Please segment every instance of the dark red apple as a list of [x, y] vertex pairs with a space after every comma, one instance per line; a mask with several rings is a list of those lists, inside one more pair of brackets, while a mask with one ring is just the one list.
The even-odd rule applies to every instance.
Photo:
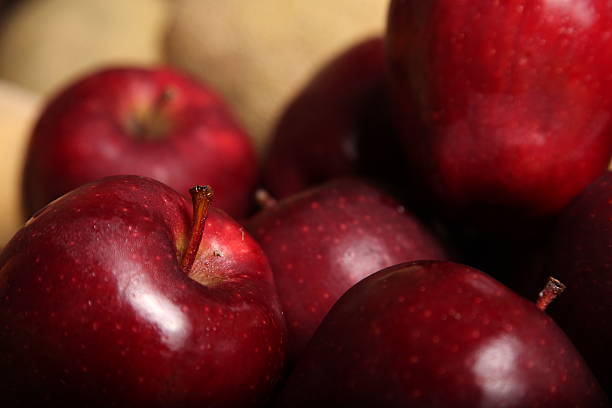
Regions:
[[285, 199], [262, 211], [250, 220], [247, 226], [268, 256], [275, 279], [289, 331], [289, 351], [291, 359], [298, 356], [327, 312], [339, 297], [354, 284], [363, 278], [385, 267], [402, 262], [420, 259], [448, 259], [442, 245], [423, 223], [385, 192], [364, 182], [354, 179], [338, 179]]
[[612, 3], [602, 0], [560, 1], [536, 0], [500, 1], [478, 0], [392, 0], [389, 13], [387, 45], [394, 95], [398, 102], [400, 115], [410, 118], [409, 123], [418, 123], [416, 132], [410, 125], [404, 139], [414, 174], [439, 208], [448, 216], [469, 220], [478, 226], [493, 229], [511, 227], [556, 215], [584, 188], [605, 170], [612, 154], [612, 58], [611, 48]]
[[26, 213], [31, 214], [53, 199], [82, 184], [107, 176], [121, 174], [135, 174], [154, 178], [185, 194], [194, 183], [215, 185], [215, 205], [235, 217], [244, 217], [250, 208], [251, 196], [257, 177], [256, 157], [250, 140], [234, 119], [222, 100], [209, 88], [179, 73], [166, 68], [149, 69], [139, 68], [115, 68], [95, 72], [75, 82], [49, 102], [34, 129], [27, 153], [23, 189]]
[[400, 142], [391, 118], [390, 98], [388, 92], [383, 38], [373, 37], [360, 42], [346, 50], [323, 66], [287, 107], [275, 129], [267, 152], [264, 169], [264, 185], [275, 197], [282, 198], [337, 177], [360, 175], [379, 179], [390, 185], [401, 185], [405, 177], [406, 170], [402, 156]]
[[193, 190], [195, 214], [192, 228], [190, 206], [183, 196], [155, 180], [134, 176], [115, 176], [80, 187], [47, 206], [18, 232], [0, 255], [0, 407], [60, 406], [65, 407], [254, 407], [266, 401], [281, 373], [285, 356], [286, 331], [268, 263], [261, 249], [245, 230], [222, 211], [207, 207], [207, 189]]
[[522, 408], [607, 407], [606, 398], [575, 348], [553, 321], [535, 305], [520, 297], [482, 272], [462, 265], [446, 262], [416, 262], [391, 267], [370, 276], [351, 288], [333, 307], [315, 334], [280, 394], [278, 407], [375, 407], [379, 408], [410, 407], [511, 407]]
[[612, 361], [612, 178], [612, 171], [608, 171], [587, 188], [563, 213], [557, 226], [549, 259], [545, 263], [547, 272], [555, 274], [567, 284], [568, 289], [551, 310], [552, 314], [576, 345], [606, 390], [612, 393], [612, 373], [609, 362]]

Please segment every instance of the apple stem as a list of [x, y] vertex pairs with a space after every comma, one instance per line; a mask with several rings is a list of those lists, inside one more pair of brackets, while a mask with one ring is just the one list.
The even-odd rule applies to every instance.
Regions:
[[152, 110], [154, 118], [159, 115], [167, 104], [174, 98], [174, 90], [170, 87], [165, 87], [155, 101]]
[[566, 286], [561, 282], [553, 277], [549, 277], [545, 287], [539, 294], [538, 301], [537, 299], [536, 305], [540, 310], [545, 311], [549, 304], [561, 294], [565, 290]]
[[166, 106], [175, 96], [175, 91], [170, 87], [165, 87], [153, 102], [149, 109], [147, 109], [134, 116], [130, 116], [126, 124], [126, 129], [128, 133], [141, 140], [157, 140], [163, 138], [169, 130], [171, 124], [167, 116], [163, 112]]
[[257, 203], [261, 209], [268, 209], [275, 206], [277, 204], [277, 200], [265, 189], [258, 189], [255, 193], [255, 199]]
[[195, 261], [195, 260], [202, 238], [208, 216], [208, 212], [213, 198], [213, 189], [209, 186], [204, 186], [198, 185], [191, 188], [189, 191], [192, 198], [193, 210], [193, 214], [191, 235], [189, 243], [181, 260], [181, 269], [188, 275]]

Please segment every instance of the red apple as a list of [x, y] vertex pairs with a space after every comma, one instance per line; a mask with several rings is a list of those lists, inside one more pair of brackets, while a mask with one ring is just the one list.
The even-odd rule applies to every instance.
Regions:
[[585, 187], [605, 170], [612, 154], [612, 61], [610, 27], [612, 23], [612, 3], [602, 0], [560, 1], [536, 0], [524, 1], [456, 0], [395, 0], [391, 2], [388, 21], [387, 44], [393, 87], [400, 114], [419, 124], [418, 129], [406, 132], [405, 143], [413, 171], [437, 205], [447, 216], [469, 219], [480, 227], [514, 227], [528, 221], [556, 215]]
[[190, 228], [191, 210], [183, 196], [155, 180], [134, 176], [115, 176], [80, 187], [47, 206], [18, 232], [0, 255], [0, 406], [127, 407], [254, 407], [266, 401], [280, 375], [285, 355], [286, 332], [271, 274], [265, 255], [248, 233], [222, 211], [207, 207], [206, 189], [193, 190], [195, 214]]
[[313, 186], [340, 176], [359, 175], [376, 178], [394, 186], [401, 185], [406, 173], [400, 142], [390, 115], [390, 100], [388, 92], [383, 38], [373, 37], [358, 43], [341, 53], [321, 68], [285, 110], [273, 134], [268, 150], [264, 168], [264, 184], [274, 197], [283, 198]]
[[612, 391], [612, 373], [609, 362], [612, 361], [612, 177], [612, 171], [608, 171], [605, 175], [595, 181], [563, 212], [554, 235], [554, 240], [548, 260], [544, 262], [548, 273], [554, 273], [567, 284], [568, 290], [551, 311], [553, 315], [579, 349], [606, 390]]
[[289, 352], [292, 359], [300, 355], [304, 347], [327, 312], [342, 294], [361, 279], [385, 267], [402, 262], [420, 259], [448, 259], [442, 245], [423, 223], [386, 193], [375, 187], [356, 179], [339, 179], [290, 197], [264, 210], [251, 219], [247, 226], [268, 256], [275, 278], [289, 331]]
[[183, 194], [194, 184], [208, 184], [216, 186], [216, 206], [236, 217], [245, 216], [250, 207], [252, 192], [257, 176], [257, 165], [254, 150], [248, 137], [233, 118], [221, 99], [209, 88], [179, 73], [166, 68], [151, 69], [137, 68], [114, 68], [93, 73], [75, 82], [48, 103], [35, 128], [28, 148], [23, 185], [25, 207], [28, 214], [77, 186], [109, 175], [133, 174], [151, 177], [163, 182]]
[[543, 408], [578, 407], [587, 408], [608, 406], [606, 398], [575, 348], [554, 322], [533, 304], [515, 294], [482, 272], [462, 265], [445, 262], [416, 262], [391, 267], [370, 276], [351, 288], [333, 307], [311, 340], [302, 359], [294, 369], [280, 395], [278, 407], [376, 407], [380, 408], [409, 407], [539, 407]]

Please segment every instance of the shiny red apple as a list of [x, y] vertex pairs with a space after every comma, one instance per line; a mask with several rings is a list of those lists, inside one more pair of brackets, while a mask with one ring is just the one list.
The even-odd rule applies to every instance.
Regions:
[[282, 198], [337, 177], [358, 175], [374, 178], [391, 186], [402, 186], [405, 180], [406, 167], [402, 158], [401, 145], [391, 116], [383, 38], [371, 37], [358, 43], [345, 50], [322, 67], [288, 106], [281, 117], [272, 136], [266, 155], [263, 176], [264, 185], [274, 197]]
[[387, 48], [394, 92], [401, 116], [410, 118], [409, 123], [419, 123], [416, 130], [410, 126], [404, 139], [412, 170], [433, 201], [447, 216], [467, 220], [487, 229], [513, 228], [556, 215], [584, 188], [605, 170], [612, 154], [612, 58], [611, 48], [612, 2], [601, 0], [560, 1], [536, 0], [503, 1], [475, 0], [393, 0], [390, 6], [387, 35]]
[[461, 407], [554, 408], [577, 407], [588, 408], [609, 406], [599, 386], [570, 341], [549, 317], [533, 304], [515, 294], [486, 274], [466, 266], [447, 262], [415, 262], [392, 267], [371, 275], [350, 289], [334, 306], [321, 324], [281, 392], [277, 407], [355, 407], [400, 408]]
[[193, 189], [195, 215], [184, 197], [156, 180], [134, 176], [115, 176], [80, 187], [44, 208], [17, 233], [0, 255], [0, 406], [5, 407], [217, 407], [255, 407], [266, 401], [280, 376], [285, 356], [286, 332], [270, 270], [264, 254], [247, 232], [222, 211], [208, 207], [209, 189]]
[[294, 359], [298, 356], [327, 312], [342, 294], [361, 279], [381, 269], [398, 263], [420, 259], [447, 259], [448, 255], [442, 244], [418, 218], [381, 189], [357, 179], [338, 179], [285, 199], [265, 209], [251, 219], [247, 226], [268, 256], [278, 289], [289, 332], [289, 346], [290, 358]]
[[612, 177], [612, 170], [608, 172], [593, 183], [563, 212], [556, 229], [550, 255], [544, 262], [546, 273], [554, 273], [567, 284], [568, 290], [551, 309], [551, 313], [579, 349], [606, 390], [612, 394], [612, 373], [609, 362], [612, 361]]
[[235, 217], [244, 217], [250, 208], [252, 192], [257, 178], [257, 166], [255, 154], [249, 138], [234, 119], [222, 100], [210, 88], [168, 68], [124, 68], [107, 69], [92, 73], [70, 85], [48, 103], [33, 131], [27, 153], [23, 187], [25, 209], [28, 216], [47, 203], [79, 185], [110, 175], [135, 174], [154, 178], [185, 194], [194, 183], [215, 185], [215, 205]]

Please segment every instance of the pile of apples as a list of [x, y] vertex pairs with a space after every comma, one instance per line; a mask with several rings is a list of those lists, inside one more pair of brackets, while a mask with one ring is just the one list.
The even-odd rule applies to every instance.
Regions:
[[253, 139], [213, 87], [171, 67], [113, 66], [82, 76], [46, 101], [28, 140], [21, 190], [27, 221], [0, 252], [0, 407], [8, 407], [498, 407], [609, 407], [612, 389], [612, 171], [607, 169], [612, 153], [612, 6], [605, 0], [558, 1], [391, 0], [385, 35], [364, 39], [343, 50], [319, 70], [285, 106], [271, 133], [260, 161]]

